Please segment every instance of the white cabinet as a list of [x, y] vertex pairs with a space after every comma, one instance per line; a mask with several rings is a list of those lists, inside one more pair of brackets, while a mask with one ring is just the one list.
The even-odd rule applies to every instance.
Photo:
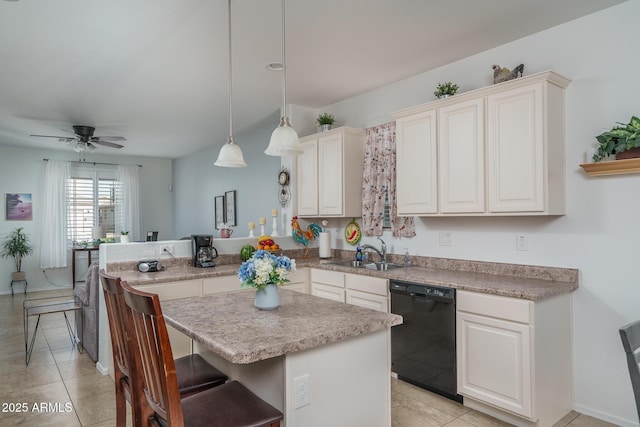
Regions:
[[[202, 286], [202, 281], [198, 279], [196, 280], [190, 280], [175, 282], [169, 282], [151, 285], [143, 285], [135, 286], [135, 288], [145, 292], [156, 293], [161, 301], [165, 301], [192, 297], [201, 296]], [[174, 358], [178, 358], [192, 353], [192, 340], [188, 336], [167, 324], [168, 333]]]
[[436, 110], [431, 110], [396, 119], [396, 173], [397, 207], [399, 215], [408, 215], [437, 213], [437, 153], [436, 130]]
[[297, 158], [296, 172], [297, 180], [298, 215], [302, 217], [316, 217], [321, 216], [332, 217], [356, 217], [362, 215], [362, 180], [365, 138], [363, 130], [342, 127], [334, 130], [301, 138], [301, 145], [304, 151]]
[[289, 274], [287, 277], [290, 281], [283, 286], [288, 289], [304, 293], [310, 293], [309, 288], [310, 288], [309, 281], [309, 268], [300, 268], [295, 271]]
[[311, 269], [311, 291], [313, 295], [342, 302], [384, 312], [389, 312], [389, 302], [388, 281], [385, 279], [372, 277], [364, 275], [352, 274], [316, 269]]
[[392, 114], [396, 121], [398, 213], [402, 215], [445, 216], [450, 215], [561, 215], [565, 213], [564, 108], [564, 90], [571, 81], [553, 72], [549, 71], [513, 80], [411, 108]]
[[438, 109], [438, 150], [439, 184], [438, 189], [440, 212], [445, 213], [483, 213], [485, 208], [484, 134], [484, 107], [482, 97], [468, 101], [458, 103]]
[[202, 289], [203, 295], [209, 295], [214, 294], [235, 292], [251, 290], [252, 288], [241, 289], [241, 283], [235, 274], [231, 276], [227, 276], [211, 277], [202, 279]]
[[464, 291], [457, 291], [457, 333], [457, 392], [465, 397], [465, 405], [483, 410], [487, 407], [503, 410], [489, 413], [513, 424], [522, 424], [517, 417], [521, 417], [541, 425], [552, 425], [570, 411], [572, 403], [571, 356], [570, 296], [562, 295], [536, 302], [525, 300]]

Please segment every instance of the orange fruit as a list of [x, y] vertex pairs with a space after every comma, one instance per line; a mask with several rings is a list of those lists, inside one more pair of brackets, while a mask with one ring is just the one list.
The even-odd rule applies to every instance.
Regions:
[[260, 250], [266, 249], [265, 248], [263, 245], [259, 244], [258, 246], [257, 244], [257, 249]]
[[267, 251], [271, 250], [271, 246], [267, 245], [265, 245], [264, 248], [264, 250], [268, 250]]
[[275, 244], [271, 246], [271, 249], [274, 250], [278, 250], [280, 248], [279, 245]]

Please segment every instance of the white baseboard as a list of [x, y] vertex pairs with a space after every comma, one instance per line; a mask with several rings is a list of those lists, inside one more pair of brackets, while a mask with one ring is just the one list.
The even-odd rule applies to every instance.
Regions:
[[607, 413], [595, 410], [594, 409], [577, 404], [574, 405], [574, 410], [582, 414], [590, 416], [604, 421], [618, 425], [624, 427], [639, 427], [640, 425], [633, 420], [624, 419], [614, 415]]
[[108, 370], [106, 367], [102, 366], [100, 362], [96, 362], [96, 369], [103, 375], [108, 375]]

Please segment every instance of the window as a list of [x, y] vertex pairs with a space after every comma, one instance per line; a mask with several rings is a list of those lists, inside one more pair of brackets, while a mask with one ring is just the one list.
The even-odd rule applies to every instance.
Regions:
[[72, 171], [68, 184], [67, 207], [67, 219], [68, 241], [73, 242], [92, 242], [92, 226], [97, 225], [102, 226], [104, 230], [104, 237], [115, 237], [115, 222], [116, 190], [117, 182], [115, 178], [115, 171], [89, 170], [79, 168]]

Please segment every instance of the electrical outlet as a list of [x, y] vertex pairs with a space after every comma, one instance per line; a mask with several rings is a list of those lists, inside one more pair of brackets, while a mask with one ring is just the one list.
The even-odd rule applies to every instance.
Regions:
[[310, 378], [309, 373], [301, 376], [294, 378], [294, 385], [293, 389], [294, 395], [294, 409], [298, 409], [308, 405], [311, 403], [311, 397]]
[[160, 245], [159, 248], [159, 252], [158, 257], [165, 256], [172, 257], [174, 254], [174, 245]]
[[439, 233], [439, 245], [442, 246], [452, 246], [452, 232], [448, 231], [444, 231]]
[[525, 234], [517, 234], [516, 239], [516, 250], [519, 251], [528, 251], [528, 236]]

